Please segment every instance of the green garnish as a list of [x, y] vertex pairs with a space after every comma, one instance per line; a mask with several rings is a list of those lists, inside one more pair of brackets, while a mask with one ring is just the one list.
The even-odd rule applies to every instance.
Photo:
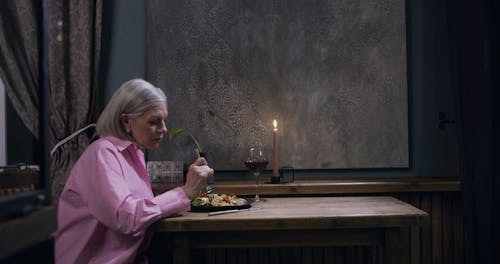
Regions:
[[196, 198], [192, 200], [191, 203], [193, 206], [200, 206], [202, 204], [202, 200], [200, 198]]

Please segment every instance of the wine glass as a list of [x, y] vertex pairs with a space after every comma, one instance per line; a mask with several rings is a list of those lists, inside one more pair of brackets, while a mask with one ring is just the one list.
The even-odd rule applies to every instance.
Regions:
[[248, 149], [248, 155], [244, 163], [245, 165], [251, 172], [255, 176], [256, 182], [256, 189], [255, 202], [260, 202], [259, 189], [259, 176], [262, 171], [266, 168], [269, 162], [266, 156], [265, 148], [263, 144], [258, 142], [250, 145]]

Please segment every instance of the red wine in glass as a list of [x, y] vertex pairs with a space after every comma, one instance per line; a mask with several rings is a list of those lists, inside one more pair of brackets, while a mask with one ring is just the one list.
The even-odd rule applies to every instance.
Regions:
[[251, 174], [257, 175], [261, 173], [267, 166], [269, 162], [266, 160], [264, 161], [245, 161], [245, 166], [253, 173]]
[[265, 147], [259, 142], [255, 142], [249, 146], [247, 157], [244, 162], [245, 165], [255, 177], [256, 183], [256, 189], [255, 202], [260, 202], [259, 187], [259, 175], [265, 168], [268, 164], [268, 159], [267, 161]]

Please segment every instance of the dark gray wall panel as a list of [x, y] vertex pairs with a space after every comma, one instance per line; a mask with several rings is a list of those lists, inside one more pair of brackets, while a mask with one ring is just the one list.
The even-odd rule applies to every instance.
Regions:
[[[268, 146], [269, 156], [272, 152], [272, 119], [278, 119], [280, 164], [306, 169], [347, 168], [403, 168], [409, 165], [407, 86], [406, 65], [405, 10], [404, 1], [395, 0], [347, 1], [336, 0], [304, 1], [297, 0], [287, 1], [180, 1], [147, 1], [146, 72], [148, 80], [163, 88], [169, 99], [169, 112], [168, 125], [181, 125], [197, 137], [202, 145], [214, 153], [214, 166], [221, 170], [243, 169], [245, 149], [251, 138], [259, 139]], [[192, 144], [186, 137], [174, 142], [166, 141], [159, 150], [150, 153], [149, 160], [182, 160], [186, 162], [193, 160]], [[226, 122], [217, 122], [215, 129], [210, 128], [210, 120], [206, 112], [209, 108], [216, 110]]]

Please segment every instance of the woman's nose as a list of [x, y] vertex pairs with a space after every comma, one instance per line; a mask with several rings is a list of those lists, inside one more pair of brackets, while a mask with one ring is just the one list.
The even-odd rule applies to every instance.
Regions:
[[159, 128], [158, 132], [160, 133], [164, 133], [167, 132], [167, 128], [165, 123], [164, 120]]

